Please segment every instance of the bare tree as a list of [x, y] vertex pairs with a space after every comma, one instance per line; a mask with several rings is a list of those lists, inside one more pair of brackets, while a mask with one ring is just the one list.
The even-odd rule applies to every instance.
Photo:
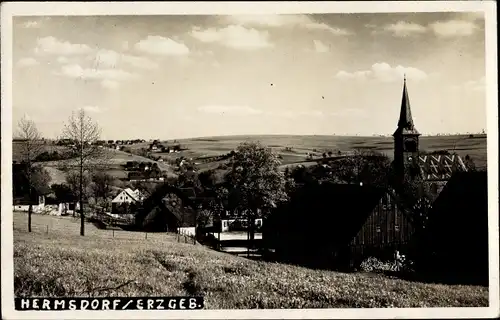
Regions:
[[26, 176], [28, 187], [29, 200], [28, 219], [28, 231], [31, 232], [31, 217], [33, 209], [32, 202], [34, 194], [33, 192], [36, 187], [36, 179], [34, 179], [35, 170], [34, 161], [37, 156], [45, 149], [39, 132], [33, 120], [23, 117], [18, 123], [18, 127], [17, 138], [21, 144], [20, 149], [21, 161], [24, 165], [24, 175]]
[[80, 235], [84, 237], [84, 208], [83, 203], [85, 190], [87, 186], [84, 184], [89, 182], [84, 176], [92, 173], [96, 169], [104, 170], [108, 154], [104, 148], [99, 146], [96, 142], [100, 137], [100, 129], [97, 123], [87, 116], [84, 110], [81, 109], [77, 112], [72, 114], [69, 119], [63, 130], [62, 137], [65, 139], [69, 139], [74, 142], [70, 147], [69, 151], [72, 159], [68, 160], [70, 169], [77, 170], [77, 174], [79, 178], [79, 190], [78, 194], [80, 206], [79, 205], [81, 222]]

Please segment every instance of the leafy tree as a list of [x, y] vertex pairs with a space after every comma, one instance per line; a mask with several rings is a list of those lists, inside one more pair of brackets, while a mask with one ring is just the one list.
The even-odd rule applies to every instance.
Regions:
[[91, 177], [92, 182], [91, 189], [97, 204], [100, 199], [103, 204], [106, 204], [108, 199], [110, 198], [113, 190], [112, 185], [113, 187], [113, 177], [104, 171], [98, 171], [93, 173]]
[[[66, 175], [66, 182], [72, 193], [76, 197], [73, 199], [77, 202], [80, 202], [80, 211], [84, 210], [81, 204], [84, 200], [88, 200], [88, 197], [91, 192], [90, 185], [92, 180], [90, 175], [85, 171], [82, 177], [77, 170], [70, 170]], [[75, 209], [73, 212], [73, 216], [75, 215], [76, 207], [76, 202], [75, 205]]]
[[354, 155], [339, 159], [334, 160], [329, 163], [332, 174], [332, 180], [345, 183], [362, 183], [366, 185], [372, 185], [384, 187], [388, 182], [387, 180], [389, 172], [391, 168], [391, 163], [388, 157], [382, 154], [373, 151], [355, 150]]
[[64, 184], [53, 184], [52, 183], [51, 188], [55, 195], [57, 200], [60, 202], [64, 203], [71, 202], [75, 201], [76, 198], [71, 189], [68, 185]]
[[[33, 120], [24, 117], [19, 121], [18, 126], [17, 139], [21, 141], [20, 153], [24, 169], [23, 172], [26, 179], [28, 190], [29, 199], [32, 200], [34, 196], [34, 192], [37, 187], [34, 177], [34, 173], [37, 169], [35, 168], [34, 161], [44, 150], [44, 146], [42, 142], [41, 136]], [[33, 209], [31, 201], [30, 202], [28, 212], [28, 231], [31, 232], [31, 217]]]
[[249, 143], [245, 142], [238, 147], [233, 158], [232, 166], [226, 177], [229, 187], [230, 185], [229, 193], [238, 199], [238, 209], [248, 215], [249, 219], [249, 227], [250, 239], [254, 240], [255, 220], [258, 217], [267, 215], [269, 209], [276, 207], [281, 201], [286, 201], [287, 197], [285, 190], [286, 181], [284, 175], [279, 168], [280, 162], [270, 148], [265, 147], [258, 143]]
[[474, 162], [470, 156], [468, 155], [466, 155], [465, 159], [464, 164], [468, 172], [473, 172], [477, 170]]

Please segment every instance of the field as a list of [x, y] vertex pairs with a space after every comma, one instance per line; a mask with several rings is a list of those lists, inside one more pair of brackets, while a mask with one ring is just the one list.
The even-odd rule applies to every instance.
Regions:
[[[106, 161], [108, 168], [107, 172], [115, 178], [120, 179], [126, 179], [128, 175], [123, 166], [129, 161], [147, 162], [156, 163], [160, 169], [168, 173], [172, 173], [172, 168], [168, 165], [164, 163], [155, 161], [144, 157], [117, 150], [106, 148]], [[63, 170], [61, 170], [61, 165], [64, 161], [47, 161], [40, 164], [47, 169], [52, 181], [50, 183], [61, 183], [65, 181], [65, 174]], [[17, 142], [13, 142], [13, 159], [18, 161], [21, 159], [20, 150], [20, 144]], [[64, 147], [49, 145], [47, 145], [45, 149], [50, 152], [53, 151], [63, 151]]]
[[[392, 158], [393, 154], [393, 137], [318, 136], [269, 135], [265, 136], [233, 136], [198, 138], [177, 140], [185, 150], [178, 153], [154, 153], [155, 156], [160, 156], [165, 159], [174, 159], [180, 157], [193, 158], [199, 165], [200, 170], [215, 169], [224, 161], [210, 161], [202, 164], [202, 158], [223, 155], [235, 149], [241, 143], [247, 141], [258, 141], [272, 148], [274, 152], [280, 155], [283, 167], [299, 164], [307, 165], [316, 163], [306, 159], [307, 154], [313, 154], [315, 158], [321, 158], [323, 153], [330, 151], [335, 154], [339, 151], [346, 153], [358, 148], [381, 152]], [[478, 135], [472, 138], [466, 135], [458, 136], [425, 136], [420, 138], [420, 150], [430, 151], [443, 150], [454, 151], [464, 158], [468, 154], [474, 161], [477, 167], [485, 167], [487, 159], [486, 144], [486, 135]], [[106, 149], [109, 153], [109, 166], [108, 173], [118, 179], [126, 179], [128, 175], [123, 166], [128, 161], [144, 161], [155, 162], [150, 159], [118, 150]], [[64, 173], [59, 169], [60, 161], [42, 163], [47, 167], [52, 178], [52, 183], [59, 183], [64, 180]], [[156, 162], [163, 171], [173, 174], [173, 168], [165, 162]], [[127, 146], [133, 150], [148, 148], [149, 143], [141, 143]], [[19, 143], [13, 143], [13, 159], [19, 159]], [[46, 146], [50, 150], [56, 150], [62, 147], [52, 146]], [[163, 142], [164, 145], [172, 145], [171, 141]]]
[[[165, 158], [182, 156], [194, 159], [215, 156], [227, 153], [234, 149], [241, 143], [247, 141], [258, 141], [272, 148], [274, 152], [282, 156], [282, 164], [287, 165], [307, 162], [306, 155], [311, 153], [316, 157], [321, 157], [323, 152], [348, 152], [357, 148], [368, 149], [384, 153], [391, 158], [393, 157], [393, 137], [319, 136], [265, 135], [263, 136], [231, 136], [198, 138], [178, 140], [182, 147], [188, 149], [175, 155], [164, 153], [154, 153]], [[480, 135], [470, 138], [466, 135], [454, 136], [425, 136], [420, 138], [420, 150], [430, 151], [443, 150], [454, 151], [463, 157], [470, 155], [478, 167], [486, 167], [486, 135]], [[132, 148], [148, 148], [148, 143], [132, 145]], [[202, 164], [202, 168], [208, 166], [213, 168], [214, 164]], [[289, 146], [292, 150], [284, 150]], [[170, 145], [171, 141], [165, 144]]]
[[99, 230], [91, 224], [86, 224], [86, 236], [80, 238], [78, 221], [70, 217], [33, 216], [34, 233], [26, 232], [26, 214], [15, 212], [14, 217], [14, 267], [15, 295], [20, 296], [152, 296], [201, 295], [205, 297], [205, 307], [210, 309], [257, 308], [315, 308], [380, 307], [443, 307], [488, 306], [488, 289], [484, 287], [416, 283], [374, 274], [346, 274], [329, 271], [313, 270], [295, 266], [255, 261], [211, 250], [200, 245], [177, 243], [175, 237], [167, 234], [148, 234], [147, 240], [144, 233], [121, 232], [113, 238], [110, 230]]

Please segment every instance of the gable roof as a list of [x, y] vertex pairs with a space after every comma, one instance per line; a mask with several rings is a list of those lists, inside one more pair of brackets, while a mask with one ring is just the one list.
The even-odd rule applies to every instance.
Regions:
[[306, 237], [324, 237], [330, 242], [339, 243], [347, 243], [355, 236], [367, 219], [381, 198], [386, 193], [384, 189], [368, 186], [363, 186], [351, 184], [336, 184], [327, 182], [305, 188], [301, 188], [292, 196], [289, 204], [281, 207], [283, 215], [279, 224], [283, 223], [289, 231], [295, 230], [307, 234]]
[[456, 172], [463, 172], [467, 170], [463, 161], [459, 155], [455, 153], [450, 154], [423, 154], [419, 155], [418, 160], [418, 165], [423, 179], [429, 181], [435, 181], [446, 180], [450, 179], [452, 175]]
[[433, 262], [431, 267], [434, 272], [437, 268], [447, 273], [454, 272], [465, 272], [466, 277], [472, 277], [467, 281], [477, 281], [488, 284], [488, 184], [486, 172], [462, 172], [454, 174], [436, 200], [429, 214], [427, 229], [434, 256], [428, 260]]
[[123, 189], [125, 190], [123, 191], [133, 199], [136, 201], [141, 201], [141, 197], [142, 195], [140, 191], [138, 189], [134, 190], [130, 189], [130, 188]]
[[167, 184], [162, 184], [152, 192], [152, 194], [143, 200], [143, 208], [136, 216], [139, 220], [144, 218], [150, 213], [152, 209], [158, 206], [161, 207], [165, 207], [165, 203], [164, 199], [170, 194], [176, 195], [181, 201], [183, 206], [193, 208], [194, 204], [192, 200], [180, 189]]

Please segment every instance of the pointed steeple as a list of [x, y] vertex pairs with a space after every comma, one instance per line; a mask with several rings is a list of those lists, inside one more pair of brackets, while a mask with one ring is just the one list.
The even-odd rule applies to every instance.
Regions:
[[406, 75], [404, 75], [404, 82], [400, 115], [398, 123], [398, 127], [395, 133], [400, 132], [404, 134], [414, 134], [419, 135], [419, 134], [414, 125], [413, 119], [412, 117], [409, 97], [407, 88], [406, 79]]

